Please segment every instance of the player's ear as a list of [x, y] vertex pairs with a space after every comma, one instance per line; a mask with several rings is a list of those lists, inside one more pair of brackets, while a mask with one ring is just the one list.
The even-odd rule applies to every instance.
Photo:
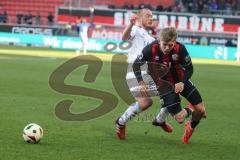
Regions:
[[174, 46], [176, 43], [176, 38], [173, 42]]

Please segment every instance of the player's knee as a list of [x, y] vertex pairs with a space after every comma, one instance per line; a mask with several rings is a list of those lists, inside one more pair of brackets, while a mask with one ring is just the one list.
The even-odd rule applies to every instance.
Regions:
[[179, 124], [183, 123], [185, 119], [186, 115], [184, 111], [182, 109], [182, 111], [175, 115], [174, 118]]
[[145, 99], [143, 103], [145, 107], [150, 107], [153, 103], [152, 99], [148, 98], [150, 99]]
[[195, 105], [194, 109], [195, 107], [195, 112], [200, 115], [204, 115], [206, 111], [203, 103], [202, 103]]
[[182, 124], [184, 122], [185, 118], [180, 117], [176, 117], [175, 120], [180, 124]]
[[138, 101], [140, 106], [142, 110], [144, 110], [151, 106], [153, 102], [152, 99], [148, 98], [144, 99]]

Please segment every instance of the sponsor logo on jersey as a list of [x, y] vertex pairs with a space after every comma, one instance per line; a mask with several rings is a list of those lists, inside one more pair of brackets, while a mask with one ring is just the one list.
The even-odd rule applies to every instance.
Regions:
[[190, 60], [191, 60], [189, 55], [188, 55], [184, 58], [185, 62], [190, 62]]
[[178, 60], [179, 56], [177, 54], [173, 54], [172, 57], [173, 60], [176, 61]]

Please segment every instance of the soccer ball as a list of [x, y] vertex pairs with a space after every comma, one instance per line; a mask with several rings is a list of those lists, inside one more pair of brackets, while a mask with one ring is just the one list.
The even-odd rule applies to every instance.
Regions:
[[43, 136], [43, 130], [40, 125], [33, 123], [29, 123], [31, 124], [26, 125], [23, 130], [23, 138], [25, 142], [31, 143], [33, 144], [38, 143]]

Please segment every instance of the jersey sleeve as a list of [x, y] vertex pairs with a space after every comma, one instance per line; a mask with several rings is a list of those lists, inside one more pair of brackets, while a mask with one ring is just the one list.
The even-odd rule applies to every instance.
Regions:
[[139, 27], [134, 25], [131, 30], [130, 35], [130, 39], [132, 39], [137, 35], [139, 31]]
[[180, 64], [184, 67], [189, 65], [193, 62], [191, 62], [191, 58], [187, 50], [184, 45], [181, 45], [179, 49], [180, 55], [181, 53], [181, 57]]
[[179, 52], [180, 52], [181, 56], [180, 63], [184, 70], [184, 76], [183, 83], [184, 83], [190, 79], [193, 73], [193, 67], [192, 63], [191, 58], [187, 50], [184, 45], [181, 45]]
[[152, 53], [151, 45], [147, 45], [142, 51], [142, 52], [136, 59], [133, 64], [133, 69], [136, 79], [137, 77], [138, 82], [142, 81], [143, 79], [142, 80], [141, 70], [141, 66], [145, 63], [151, 61], [151, 57]]

